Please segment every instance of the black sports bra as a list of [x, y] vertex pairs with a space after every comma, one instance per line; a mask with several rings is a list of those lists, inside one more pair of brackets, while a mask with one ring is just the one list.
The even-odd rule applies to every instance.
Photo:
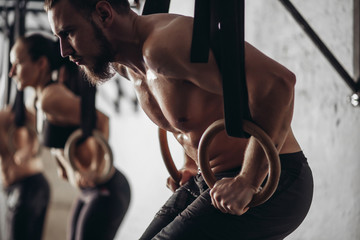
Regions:
[[[70, 135], [76, 130], [81, 127], [79, 125], [61, 126], [52, 124], [46, 119], [43, 120], [43, 125], [41, 135], [41, 141], [42, 145], [47, 147], [54, 148], [64, 148], [67, 140]], [[52, 84], [58, 82], [50, 81], [46, 86], [46, 87]]]
[[64, 148], [66, 142], [68, 138], [75, 130], [79, 128], [79, 126], [60, 126], [52, 124], [47, 120], [45, 120], [43, 124], [42, 138], [41, 140], [43, 145], [47, 147], [54, 148]]

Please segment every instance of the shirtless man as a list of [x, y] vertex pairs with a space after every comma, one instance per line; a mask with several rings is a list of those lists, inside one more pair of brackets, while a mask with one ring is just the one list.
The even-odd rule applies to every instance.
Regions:
[[[36, 137], [36, 133], [30, 134], [26, 127], [15, 128], [15, 115], [9, 107], [0, 111], [0, 174], [2, 186], [6, 197], [6, 223], [5, 240], [15, 240], [19, 239], [28, 240], [41, 240], [48, 205], [50, 198], [50, 189], [49, 184], [43, 173], [43, 166], [41, 158], [36, 153], [36, 149], [39, 144]], [[26, 110], [26, 121], [28, 126], [35, 128], [35, 119], [34, 115]]]
[[208, 63], [191, 63], [190, 58], [193, 18], [172, 14], [157, 14], [145, 16], [139, 16], [131, 10], [126, 0], [103, 1], [99, 0], [45, 0], [45, 6], [53, 33], [60, 39], [62, 57], [68, 57], [82, 67], [91, 82], [96, 83], [108, 80], [120, 66], [125, 66], [131, 78], [141, 106], [150, 119], [161, 128], [173, 133], [178, 142], [182, 145], [187, 156], [184, 166], [180, 171], [182, 175], [179, 187], [172, 179], [168, 179], [168, 186], [173, 190], [177, 190], [156, 216], [141, 238], [142, 239], [282, 239], [296, 229], [306, 216], [312, 200], [313, 186], [311, 171], [290, 127], [293, 113], [295, 75], [283, 66], [263, 54], [248, 43], [245, 47], [246, 73], [249, 98], [249, 106], [253, 120], [268, 133], [279, 151], [282, 167], [281, 179], [277, 190], [271, 199], [259, 206], [249, 209], [248, 204], [267, 176], [267, 162], [260, 146], [252, 137], [248, 140], [229, 137], [224, 133], [218, 134], [212, 142], [209, 150], [210, 166], [220, 179], [210, 192], [197, 170], [198, 162], [197, 155], [199, 140], [206, 128], [213, 122], [224, 117], [222, 89], [222, 79], [211, 50]]

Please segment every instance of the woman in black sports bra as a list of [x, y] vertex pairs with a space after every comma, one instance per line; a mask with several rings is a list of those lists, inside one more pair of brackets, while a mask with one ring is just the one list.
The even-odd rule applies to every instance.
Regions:
[[[38, 111], [38, 126], [43, 124], [41, 136], [43, 145], [49, 147], [59, 166], [59, 174], [74, 186], [80, 189], [80, 194], [73, 207], [67, 239], [72, 240], [109, 240], [113, 239], [121, 223], [130, 203], [130, 189], [128, 181], [123, 174], [112, 165], [106, 177], [100, 176], [105, 159], [104, 151], [93, 137], [89, 137], [76, 147], [74, 161], [76, 170], [64, 154], [65, 144], [69, 136], [81, 125], [81, 115], [80, 106], [81, 102], [76, 85], [83, 80], [80, 75], [77, 66], [65, 59], [65, 63], [61, 57], [58, 44], [41, 34], [33, 34], [26, 37], [18, 38], [11, 51], [14, 60], [12, 69], [10, 73], [17, 82], [18, 89], [23, 89], [30, 86], [36, 90], [37, 100], [36, 104]], [[101, 112], [96, 110], [96, 128], [107, 141], [109, 135], [109, 118]], [[54, 82], [52, 78], [54, 70], [58, 70], [58, 81]], [[27, 61], [24, 67], [17, 66], [23, 61]], [[24, 73], [27, 69], [32, 69], [28, 72]], [[40, 116], [44, 116], [40, 123]]]

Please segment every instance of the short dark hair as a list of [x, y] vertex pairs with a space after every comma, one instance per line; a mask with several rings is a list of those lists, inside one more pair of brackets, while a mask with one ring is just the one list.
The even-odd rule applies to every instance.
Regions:
[[[127, 13], [130, 9], [130, 5], [128, 1], [129, 0], [66, 0], [70, 3], [77, 9], [87, 15], [91, 14], [94, 10], [97, 3], [101, 1], [105, 1], [109, 3], [118, 13]], [[65, 0], [45, 0], [44, 3], [44, 7], [45, 11], [49, 11], [52, 8], [59, 2]]]

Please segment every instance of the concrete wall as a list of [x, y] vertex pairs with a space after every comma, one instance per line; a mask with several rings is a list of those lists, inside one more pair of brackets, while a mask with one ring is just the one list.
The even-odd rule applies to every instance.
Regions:
[[[360, 121], [360, 109], [352, 107], [346, 99], [352, 92], [315, 46], [278, 1], [269, 1], [253, 0], [247, 2], [247, 40], [271, 57], [277, 60], [293, 71], [297, 76], [295, 111], [293, 123], [293, 129], [312, 167], [315, 180], [315, 191], [314, 200], [309, 215], [297, 231], [287, 239], [340, 239], [353, 240], [360, 239], [360, 208], [357, 203], [360, 197], [360, 189], [358, 185], [360, 178], [358, 172], [360, 168], [359, 153], [360, 129], [358, 125]], [[331, 0], [308, 1], [292, 0], [295, 5], [351, 75], [353, 71], [353, 0]]]

